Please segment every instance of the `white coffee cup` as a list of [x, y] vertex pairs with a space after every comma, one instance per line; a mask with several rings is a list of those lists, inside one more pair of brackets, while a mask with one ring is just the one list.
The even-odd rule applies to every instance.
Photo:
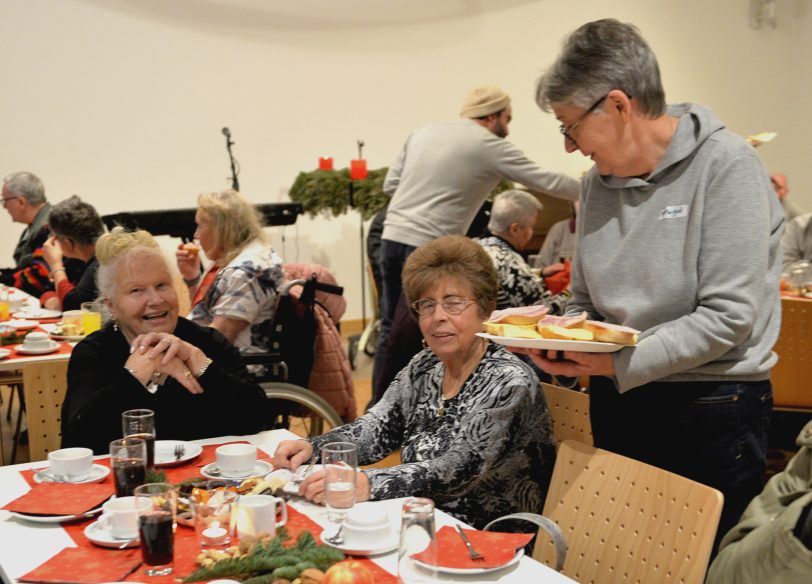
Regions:
[[[240, 497], [237, 506], [237, 530], [239, 537], [254, 536], [260, 533], [267, 533], [273, 538], [276, 534], [276, 528], [285, 525], [288, 517], [286, 503], [282, 498], [266, 495], [250, 495]], [[281, 510], [281, 519], [277, 522], [276, 517], [278, 504]]]
[[217, 464], [221, 476], [228, 477], [236, 477], [247, 476], [253, 472], [256, 464], [257, 456], [257, 447], [251, 444], [239, 443], [222, 445], [215, 450]]
[[30, 332], [25, 336], [24, 343], [24, 347], [30, 349], [36, 349], [49, 348], [51, 345], [51, 341], [47, 333], [41, 332]]
[[389, 518], [383, 510], [371, 506], [359, 505], [349, 511], [344, 522], [344, 538], [347, 545], [373, 547], [392, 534]]
[[91, 449], [82, 447], [73, 447], [71, 448], [65, 448], [53, 451], [48, 454], [48, 460], [50, 464], [51, 471], [55, 479], [73, 482], [84, 480], [92, 470], [93, 464], [93, 452]]
[[[133, 539], [138, 536], [138, 509], [135, 496], [126, 496], [125, 497], [115, 498], [109, 500], [102, 505], [103, 512], [99, 522], [99, 526], [107, 530], [112, 537], [118, 539]], [[142, 507], [146, 507], [150, 505], [150, 501], [142, 498], [139, 503]]]

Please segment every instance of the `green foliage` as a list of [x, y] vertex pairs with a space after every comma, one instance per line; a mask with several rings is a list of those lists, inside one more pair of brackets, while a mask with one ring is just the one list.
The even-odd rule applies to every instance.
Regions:
[[146, 484], [155, 483], [163, 483], [168, 482], [166, 474], [163, 470], [155, 469], [147, 469], [145, 478]]
[[289, 192], [289, 196], [292, 201], [301, 203], [306, 213], [312, 216], [322, 213], [328, 216], [338, 216], [347, 212], [349, 205], [350, 182], [352, 182], [355, 207], [365, 220], [370, 218], [388, 203], [389, 198], [383, 193], [382, 187], [388, 168], [369, 170], [367, 179], [351, 181], [349, 177], [349, 170], [345, 168], [338, 170], [317, 170], [309, 172], [300, 172]]

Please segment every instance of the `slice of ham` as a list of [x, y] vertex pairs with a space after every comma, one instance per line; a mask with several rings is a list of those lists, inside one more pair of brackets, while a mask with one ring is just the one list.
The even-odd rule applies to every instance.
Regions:
[[549, 312], [549, 307], [542, 305], [533, 305], [535, 306], [513, 307], [494, 311], [487, 320], [494, 323], [507, 321], [513, 324], [532, 324], [544, 316]]
[[547, 315], [540, 319], [536, 324], [537, 328], [550, 325], [559, 326], [565, 328], [581, 328], [586, 320], [587, 312], [585, 311], [580, 314], [572, 316], [563, 316]]

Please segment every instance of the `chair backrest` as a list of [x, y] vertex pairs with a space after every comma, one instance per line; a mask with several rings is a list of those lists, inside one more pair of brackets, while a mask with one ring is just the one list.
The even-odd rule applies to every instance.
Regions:
[[[719, 491], [683, 477], [634, 460], [567, 439], [560, 446], [543, 514], [560, 525], [567, 540], [568, 550], [563, 573], [581, 583], [662, 583], [701, 584], [704, 579], [722, 507], [723, 497]], [[534, 557], [554, 566], [554, 554], [550, 546], [537, 546]]]
[[23, 369], [23, 387], [26, 403], [26, 413], [28, 425], [30, 460], [35, 461], [47, 459], [48, 453], [61, 447], [61, 410], [67, 388], [67, 373], [68, 361], [26, 364]]
[[548, 407], [552, 415], [554, 435], [558, 444], [569, 438], [589, 445], [593, 445], [593, 439], [589, 411], [589, 395], [586, 393], [545, 383], [541, 383]]
[[812, 301], [803, 299], [782, 298], [782, 312], [780, 333], [774, 349], [779, 358], [771, 373], [774, 408], [779, 409], [812, 411], [812, 393], [808, 389], [809, 380], [812, 376], [812, 313]]

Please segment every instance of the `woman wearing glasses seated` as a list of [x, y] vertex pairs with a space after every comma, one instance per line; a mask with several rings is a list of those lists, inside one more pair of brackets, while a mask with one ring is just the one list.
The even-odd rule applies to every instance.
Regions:
[[[346, 441], [357, 444], [359, 465], [373, 464], [400, 448], [402, 465], [364, 470], [357, 474], [356, 501], [387, 499], [413, 495], [431, 497], [439, 508], [480, 529], [495, 517], [518, 511], [541, 512], [554, 456], [551, 418], [533, 370], [507, 350], [475, 335], [495, 305], [498, 287], [496, 273], [490, 257], [478, 243], [461, 236], [445, 236], [417, 249], [405, 263], [402, 277], [405, 294], [416, 315], [426, 346], [397, 376], [380, 401], [361, 418], [313, 439], [282, 442], [275, 453], [276, 464], [296, 469], [329, 442]], [[312, 472], [301, 484], [300, 494], [316, 502], [323, 503], [325, 486], [322, 471]]]

